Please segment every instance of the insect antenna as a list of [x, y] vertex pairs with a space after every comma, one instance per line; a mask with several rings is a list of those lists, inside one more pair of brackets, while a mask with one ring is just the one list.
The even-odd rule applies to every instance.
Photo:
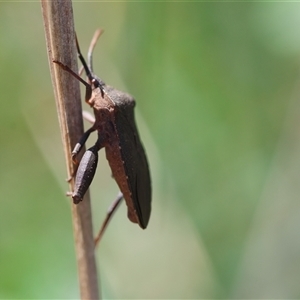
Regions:
[[79, 44], [77, 38], [76, 34], [75, 36], [76, 44], [79, 60], [80, 58], [81, 63], [82, 63], [87, 76], [90, 82], [93, 82], [94, 78], [94, 77], [84, 58], [80, 50]]
[[69, 73], [77, 79], [82, 83], [88, 88], [90, 88], [90, 84], [84, 80], [77, 74], [66, 65], [56, 60], [52, 60], [54, 61], [52, 62], [57, 64], [63, 69]]
[[103, 31], [100, 29], [95, 32], [95, 33], [93, 38], [89, 49], [88, 57], [89, 67], [87, 64], [80, 50], [79, 44], [77, 38], [76, 34], [75, 37], [78, 56], [82, 64], [90, 83], [94, 85], [95, 87], [99, 87], [100, 88], [102, 97], [104, 96], [104, 90], [103, 85], [104, 87], [104, 82], [93, 75], [92, 66], [92, 53], [96, 43]]
[[93, 51], [100, 36], [102, 35], [103, 31], [102, 29], [97, 29], [95, 33], [89, 47], [87, 58], [88, 58], [88, 66], [91, 71], [92, 72], [93, 72], [92, 59], [92, 57]]

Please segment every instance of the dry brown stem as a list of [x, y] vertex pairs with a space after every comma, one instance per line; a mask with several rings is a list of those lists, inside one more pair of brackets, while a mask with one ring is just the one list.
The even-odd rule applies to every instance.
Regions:
[[[83, 132], [82, 113], [80, 95], [79, 82], [69, 74], [53, 63], [53, 59], [60, 61], [67, 65], [73, 70], [77, 70], [77, 56], [75, 44], [75, 33], [74, 28], [72, 4], [70, 0], [55, 0], [49, 1], [41, 0], [50, 70], [55, 97], [65, 156], [67, 166], [68, 178], [75, 172], [70, 153]], [[94, 253], [94, 246], [89, 193], [87, 193], [81, 203], [77, 205], [72, 204], [72, 211], [74, 235], [76, 252], [81, 299], [99, 299], [97, 271]], [[74, 180], [70, 181], [70, 190], [73, 190], [74, 184]]]

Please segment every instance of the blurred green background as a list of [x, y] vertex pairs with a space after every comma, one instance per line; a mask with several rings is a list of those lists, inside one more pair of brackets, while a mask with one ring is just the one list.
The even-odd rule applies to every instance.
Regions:
[[[127, 220], [125, 205], [115, 215], [97, 252], [97, 257], [103, 298], [166, 298], [300, 298], [300, 205], [299, 196], [300, 76], [300, 3], [228, 3], [74, 2], [74, 13], [76, 29], [82, 52], [86, 52], [94, 31], [101, 26], [105, 31], [94, 52], [94, 70], [104, 81], [135, 96], [139, 129], [150, 161], [153, 181], [153, 211], [148, 229], [144, 231]], [[1, 132], [0, 165], [0, 298], [55, 299], [79, 298], [69, 199], [64, 196], [67, 189], [65, 164], [47, 58], [40, 2], [0, 2], [0, 123]], [[117, 186], [111, 178], [107, 163], [102, 153], [97, 174], [91, 188], [94, 229], [98, 229], [109, 205], [117, 193]], [[96, 135], [91, 135], [90, 144], [96, 140]]]

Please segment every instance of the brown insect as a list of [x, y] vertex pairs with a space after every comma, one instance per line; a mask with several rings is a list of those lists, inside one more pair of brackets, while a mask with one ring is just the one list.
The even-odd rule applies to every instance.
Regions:
[[86, 92], [85, 101], [93, 108], [95, 119], [94, 125], [84, 133], [72, 152], [72, 158], [76, 161], [76, 156], [82, 148], [91, 133], [97, 130], [98, 134], [98, 138], [94, 146], [88, 149], [83, 156], [79, 164], [75, 180], [75, 189], [72, 195], [73, 201], [77, 205], [82, 199], [93, 179], [96, 170], [98, 159], [98, 151], [105, 147], [106, 156], [115, 179], [125, 199], [128, 209], [128, 217], [132, 222], [137, 223], [144, 229], [147, 227], [149, 221], [151, 209], [151, 184], [149, 168], [145, 152], [139, 136], [134, 116], [135, 101], [133, 97], [110, 86], [105, 84], [103, 81], [93, 74], [92, 61], [92, 52], [98, 39], [102, 32], [101, 30], [97, 30], [92, 40], [88, 54], [88, 65], [81, 53], [77, 39], [76, 40], [78, 55], [88, 78], [87, 82], [67, 66], [56, 60], [52, 61], [81, 81], [86, 86]]

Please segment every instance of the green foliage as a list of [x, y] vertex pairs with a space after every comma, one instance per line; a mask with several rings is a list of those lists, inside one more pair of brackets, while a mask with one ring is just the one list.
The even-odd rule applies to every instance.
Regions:
[[[106, 82], [136, 96], [139, 128], [150, 160], [154, 188], [153, 211], [148, 230], [143, 231], [128, 221], [124, 204], [113, 220], [97, 253], [104, 297], [111, 298], [295, 298], [300, 297], [299, 200], [299, 156], [298, 117], [300, 39], [298, 35], [300, 3], [267, 3], [123, 2], [118, 3], [90, 2], [74, 2], [74, 10], [76, 29], [81, 48], [85, 54], [95, 29], [101, 27], [105, 30], [94, 53], [94, 72]], [[64, 160], [50, 79], [39, 3], [4, 3], [0, 3], [0, 84], [2, 99], [0, 103], [1, 136], [0, 177], [1, 204], [0, 219], [0, 298], [78, 298], [76, 265], [73, 247], [69, 200], [64, 195], [66, 190]], [[118, 191], [102, 154], [97, 176], [92, 186], [94, 228], [98, 229], [107, 207]], [[92, 135], [90, 144], [97, 139]]]

